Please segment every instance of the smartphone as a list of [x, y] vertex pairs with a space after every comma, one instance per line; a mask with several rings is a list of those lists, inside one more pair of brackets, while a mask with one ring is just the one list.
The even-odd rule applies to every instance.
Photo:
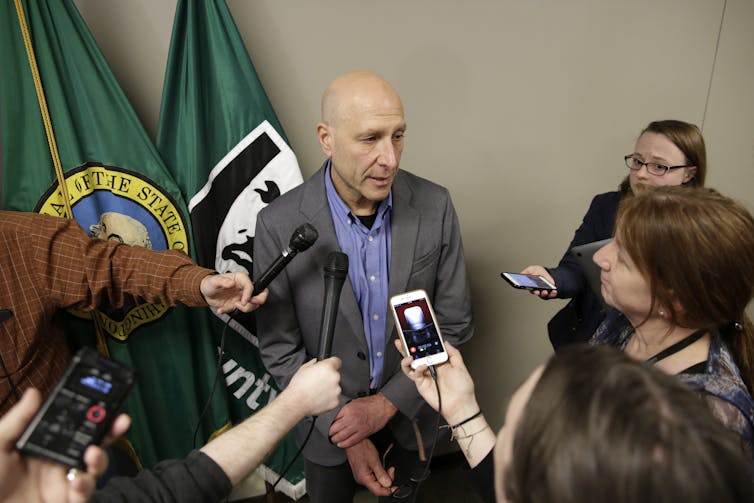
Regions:
[[557, 288], [544, 277], [537, 275], [522, 274], [506, 272], [502, 272], [501, 275], [505, 280], [515, 288], [533, 290], [556, 290]]
[[391, 297], [390, 304], [395, 321], [396, 329], [402, 341], [406, 351], [413, 359], [411, 364], [412, 368], [417, 368], [423, 365], [434, 365], [447, 361], [448, 357], [434, 311], [426, 292], [422, 290], [414, 290]]
[[84, 347], [78, 351], [61, 379], [16, 444], [16, 448], [25, 454], [46, 458], [72, 468], [85, 469], [83, 458], [84, 451], [90, 444], [100, 444], [109, 430], [136, 378], [135, 370], [100, 354], [94, 348]]

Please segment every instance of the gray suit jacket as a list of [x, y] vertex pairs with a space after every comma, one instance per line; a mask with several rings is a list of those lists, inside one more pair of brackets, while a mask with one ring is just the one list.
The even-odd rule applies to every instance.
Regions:
[[[319, 238], [311, 248], [294, 258], [271, 284], [267, 303], [256, 312], [257, 332], [262, 360], [280, 387], [285, 387], [296, 370], [318, 353], [324, 289], [323, 268], [331, 251], [340, 250], [325, 192], [324, 165], [308, 181], [276, 199], [258, 214], [254, 242], [254, 277], [258, 277], [285, 249], [295, 228], [307, 221], [318, 230]], [[455, 345], [461, 345], [473, 335], [471, 304], [459, 224], [447, 189], [400, 169], [393, 183], [392, 234], [392, 255], [389, 278], [390, 296], [422, 287], [431, 298], [444, 338]], [[304, 452], [306, 458], [318, 464], [332, 466], [346, 461], [345, 451], [330, 443], [327, 431], [341, 407], [350, 400], [368, 395], [370, 374], [368, 351], [361, 315], [350, 281], [346, 281], [341, 294], [331, 354], [342, 358], [340, 405], [335, 409], [320, 416]], [[433, 441], [434, 413], [417, 393], [415, 386], [400, 370], [400, 355], [392, 345], [396, 335], [392, 315], [386, 311], [386, 341], [383, 380], [379, 390], [400, 410], [387, 426], [402, 446], [415, 449], [416, 445], [410, 419], [417, 416], [427, 445]], [[297, 435], [300, 443], [311, 424], [308, 419], [297, 425]]]

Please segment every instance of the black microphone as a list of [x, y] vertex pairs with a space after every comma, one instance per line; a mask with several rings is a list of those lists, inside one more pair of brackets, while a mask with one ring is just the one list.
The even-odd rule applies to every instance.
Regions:
[[348, 274], [348, 257], [345, 253], [334, 251], [328, 255], [328, 261], [324, 268], [325, 291], [320, 333], [320, 339], [319, 350], [317, 360], [323, 360], [329, 358], [331, 354], [332, 343], [341, 290], [345, 279]]
[[304, 251], [310, 247], [318, 238], [318, 232], [310, 223], [305, 223], [296, 228], [290, 239], [288, 247], [283, 250], [281, 254], [254, 284], [252, 296], [256, 295], [262, 292], [269, 284], [287, 265], [298, 252]]

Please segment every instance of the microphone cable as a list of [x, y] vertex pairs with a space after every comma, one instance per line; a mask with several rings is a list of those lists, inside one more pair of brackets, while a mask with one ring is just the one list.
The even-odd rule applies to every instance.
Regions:
[[304, 448], [308, 442], [313, 431], [316, 420], [318, 416], [312, 416], [312, 421], [304, 441], [295, 454], [291, 460], [285, 467], [278, 477], [274, 484], [272, 486], [272, 490], [274, 491], [276, 487], [285, 475], [302, 453]]
[[194, 448], [197, 448], [197, 437], [201, 424], [203, 418], [209, 409], [213, 397], [221, 374], [222, 358], [224, 351], [224, 347], [227, 330], [232, 317], [230, 313], [223, 327], [220, 340], [220, 344], [217, 359], [215, 374], [210, 392], [203, 409], [199, 417], [194, 431], [192, 444]]
[[435, 384], [438, 398], [438, 407], [434, 431], [435, 431], [435, 440], [433, 443], [422, 474], [419, 478], [414, 481], [416, 485], [414, 487], [411, 502], [415, 503], [418, 495], [421, 483], [429, 477], [431, 461], [432, 461], [436, 445], [438, 441], [440, 432], [440, 425], [442, 406], [441, 395], [437, 378], [437, 372], [433, 365], [428, 365], [429, 372]]
[[[202, 420], [204, 416], [207, 412], [211, 403], [212, 398], [216, 390], [221, 373], [222, 359], [224, 352], [224, 345], [228, 327], [233, 316], [229, 314], [222, 331], [219, 348], [215, 374], [212, 387], [203, 409], [197, 421], [193, 436], [193, 447], [197, 449], [197, 437]], [[315, 422], [318, 416], [312, 416], [312, 422], [304, 441], [297, 451], [293, 458], [279, 475], [272, 487], [273, 491], [302, 453], [304, 448], [308, 442], [313, 431]]]

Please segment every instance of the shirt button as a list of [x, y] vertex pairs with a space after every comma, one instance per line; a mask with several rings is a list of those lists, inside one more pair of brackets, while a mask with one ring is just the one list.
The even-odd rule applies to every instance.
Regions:
[[376, 280], [376, 277], [373, 275], [370, 276], [370, 281], [373, 282]]
[[382, 352], [377, 352], [376, 356], [379, 358], [383, 357], [382, 356]]
[[373, 236], [369, 235], [368, 237], [368, 241], [370, 241], [370, 242], [374, 240]]
[[347, 222], [349, 225], [353, 223], [352, 222], [351, 218], [349, 218], [348, 217]]
[[378, 314], [374, 314], [373, 317], [374, 320], [378, 320], [379, 319], [379, 315]]

